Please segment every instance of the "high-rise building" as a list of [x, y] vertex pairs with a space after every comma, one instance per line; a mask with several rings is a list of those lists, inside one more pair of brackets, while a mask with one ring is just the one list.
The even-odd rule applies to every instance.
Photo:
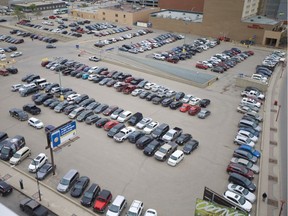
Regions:
[[260, 0], [259, 5], [259, 14], [263, 15], [267, 17], [272, 18], [283, 20], [287, 20], [287, 0]]

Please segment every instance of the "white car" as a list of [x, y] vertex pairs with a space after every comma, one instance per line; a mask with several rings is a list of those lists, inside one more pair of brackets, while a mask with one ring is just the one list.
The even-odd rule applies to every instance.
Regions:
[[160, 123], [156, 121], [152, 121], [154, 122], [150, 122], [148, 125], [147, 124], [143, 130], [145, 134], [149, 134], [156, 129], [156, 128], [159, 124]]
[[88, 71], [88, 73], [93, 73], [98, 67], [99, 66], [95, 66], [91, 67]]
[[230, 160], [233, 163], [237, 163], [243, 165], [247, 168], [254, 172], [256, 174], [258, 174], [260, 170], [259, 166], [256, 165], [250, 161], [242, 158], [238, 158], [234, 157]]
[[141, 89], [136, 89], [132, 91], [131, 94], [133, 96], [137, 96], [143, 92], [145, 90]]
[[68, 95], [67, 100], [70, 104], [73, 103], [74, 103], [75, 98], [79, 97], [81, 94], [70, 94], [72, 95]]
[[130, 111], [125, 111], [121, 113], [120, 114], [117, 118], [117, 121], [121, 123], [125, 122], [126, 121], [132, 116], [132, 112]]
[[172, 166], [176, 166], [179, 163], [184, 159], [184, 154], [182, 150], [177, 150], [171, 154], [167, 162], [168, 164], [168, 165]]
[[127, 211], [126, 216], [141, 216], [144, 208], [144, 205], [142, 201], [137, 200], [133, 200], [133, 201], [130, 207], [129, 208], [128, 213]]
[[90, 61], [99, 62], [101, 59], [95, 56], [93, 56], [89, 57], [89, 59]]
[[43, 166], [48, 160], [48, 158], [44, 153], [40, 153], [37, 157], [32, 160], [28, 167], [28, 170], [31, 172], [37, 172], [37, 170]]
[[247, 137], [240, 135], [236, 135], [235, 140], [234, 138], [234, 143], [238, 145], [240, 145], [244, 144], [250, 146], [250, 147], [254, 147], [255, 145], [255, 143]]
[[128, 127], [121, 129], [120, 132], [119, 132], [113, 136], [114, 140], [118, 142], [122, 142], [127, 139], [127, 138], [131, 133], [135, 131], [135, 128], [133, 127]]
[[14, 92], [18, 91], [22, 86], [23, 88], [23, 84], [15, 84], [11, 86], [11, 91]]
[[223, 195], [225, 199], [226, 199], [243, 209], [247, 211], [248, 212], [250, 212], [252, 208], [252, 204], [248, 201], [246, 200], [244, 196], [238, 194], [229, 190], [227, 190]]
[[187, 94], [187, 95], [184, 96], [181, 101], [184, 103], [189, 103], [189, 101], [193, 98], [195, 97], [192, 95]]
[[189, 104], [194, 105], [192, 106], [197, 105], [200, 103], [201, 99], [202, 98], [192, 97], [194, 98], [190, 99]]
[[91, 81], [96, 77], [97, 77], [97, 74], [91, 74], [88, 76], [88, 80]]
[[245, 104], [254, 106], [258, 108], [262, 107], [261, 106], [261, 103], [253, 99], [249, 98], [242, 98], [241, 103], [241, 104]]
[[152, 118], [146, 117], [144, 118], [139, 122], [136, 124], [136, 127], [140, 129], [142, 129], [151, 122], [152, 122]]
[[13, 53], [10, 55], [11, 58], [18, 57], [22, 55], [22, 52], [19, 52], [17, 51]]
[[254, 203], [256, 200], [256, 196], [247, 189], [239, 185], [238, 185], [231, 183], [227, 185], [228, 190], [229, 190], [240, 195], [244, 196], [246, 200], [247, 200], [252, 203]]
[[44, 127], [43, 121], [42, 123], [39, 119], [32, 117], [28, 119], [28, 125], [29, 125], [35, 128], [40, 129]]
[[151, 83], [149, 82], [145, 84], [144, 89], [148, 90], [152, 89], [152, 87], [156, 85], [155, 83]]
[[161, 60], [165, 60], [165, 57], [160, 54], [156, 53], [154, 53], [153, 56], [154, 59]]
[[157, 216], [157, 211], [154, 209], [147, 209], [144, 215], [145, 216]]
[[247, 131], [243, 130], [239, 130], [237, 135], [243, 136], [248, 138], [255, 143], [258, 141], [258, 137], [251, 133]]

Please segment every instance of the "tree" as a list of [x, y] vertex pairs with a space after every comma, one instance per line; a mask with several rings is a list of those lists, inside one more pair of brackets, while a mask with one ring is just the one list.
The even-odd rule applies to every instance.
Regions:
[[32, 5], [28, 5], [30, 6], [28, 7], [31, 11], [33, 14], [37, 9], [37, 8], [35, 4], [30, 4]]
[[14, 15], [16, 15], [18, 20], [25, 18], [26, 18], [26, 16], [21, 7], [17, 6], [14, 8]]

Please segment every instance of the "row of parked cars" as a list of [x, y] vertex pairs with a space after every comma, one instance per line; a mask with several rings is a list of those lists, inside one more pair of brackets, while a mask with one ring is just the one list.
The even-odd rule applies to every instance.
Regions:
[[205, 69], [205, 70], [211, 68], [211, 71], [219, 73], [223, 73], [229, 69], [235, 66], [246, 59], [250, 56], [254, 55], [254, 51], [243, 51], [243, 52], [239, 49], [234, 47], [229, 50], [226, 50], [221, 53], [218, 53], [214, 55], [209, 59], [202, 61], [197, 62], [195, 66], [196, 68]]
[[51, 61], [41, 65], [44, 66], [48, 69], [57, 71], [58, 69], [62, 70], [62, 75], [67, 75], [69, 74], [73, 77], [85, 79], [91, 81], [100, 85], [105, 85], [108, 87], [114, 87], [117, 92], [122, 92], [125, 94], [130, 94], [135, 97], [139, 95], [139, 98], [144, 99], [151, 102], [156, 105], [160, 104], [164, 107], [169, 107], [174, 110], [180, 108], [180, 112], [188, 112], [191, 116], [198, 114], [198, 118], [204, 118], [210, 115], [211, 111], [203, 109], [201, 112], [201, 108], [205, 108], [212, 102], [208, 99], [202, 99], [190, 94], [186, 94], [183, 92], [177, 92], [166, 87], [140, 78], [134, 77], [130, 74], [124, 73], [117, 71], [108, 71], [108, 68], [104, 67], [97, 67], [99, 66], [90, 67], [83, 64], [82, 65], [77, 63], [69, 68], [65, 65], [65, 61], [60, 60], [58, 61]]
[[[128, 202], [123, 195], [117, 195], [113, 200], [113, 196], [110, 190], [103, 189], [96, 183], [92, 183], [89, 187], [90, 179], [88, 176], [80, 176], [79, 172], [75, 169], [71, 169], [64, 175], [57, 186], [57, 190], [62, 193], [67, 193], [69, 190], [71, 196], [77, 198], [81, 197], [80, 203], [86, 207], [92, 207], [94, 212], [100, 213], [104, 213], [106, 212], [105, 216], [119, 216], [124, 213], [125, 209], [127, 206]], [[133, 200], [126, 214], [128, 216], [141, 216], [144, 212], [144, 202], [137, 200]], [[144, 216], [157, 216], [157, 211], [154, 209], [147, 209]]]
[[[124, 35], [114, 38], [102, 40], [100, 40], [94, 44], [95, 47], [99, 47], [100, 48], [110, 44], [114, 43], [128, 39], [132, 39], [131, 38], [140, 36], [148, 34], [153, 32], [152, 30], [148, 29], [141, 29], [136, 32], [128, 33]], [[95, 33], [95, 35], [102, 34], [100, 33]], [[116, 33], [118, 33], [117, 31]]]
[[18, 36], [25, 37], [30, 37], [32, 39], [39, 39], [37, 40], [42, 41], [48, 43], [54, 43], [58, 41], [57, 39], [50, 37], [39, 34], [32, 33], [17, 29], [14, 29], [10, 31], [10, 34], [14, 34]]
[[[256, 185], [252, 182], [255, 175], [259, 174], [260, 169], [257, 163], [258, 159], [261, 157], [261, 153], [255, 149], [257, 144], [259, 142], [261, 131], [262, 131], [261, 126], [263, 119], [258, 113], [261, 106], [261, 102], [265, 97], [258, 89], [251, 87], [247, 87], [241, 94], [243, 97], [238, 108], [243, 115], [238, 124], [238, 130], [233, 142], [238, 146], [234, 151], [232, 158], [226, 169], [229, 175], [228, 181], [230, 182], [227, 187], [227, 191], [224, 192], [223, 196], [228, 200], [245, 211], [250, 212], [252, 209], [252, 204], [256, 201], [256, 197], [254, 193], [256, 190]], [[256, 92], [258, 96], [254, 95], [254, 99], [243, 94], [245, 92], [251, 95]], [[258, 95], [263, 95], [262, 98]]]
[[1, 41], [14, 44], [20, 44], [24, 42], [24, 39], [20, 39], [12, 37], [8, 35], [5, 35], [1, 34], [0, 37], [0, 41]]
[[190, 44], [184, 44], [181, 46], [176, 47], [171, 50], [159, 53], [155, 53], [153, 54], [153, 58], [158, 60], [167, 61], [173, 63], [177, 63], [181, 60], [191, 59], [195, 54], [209, 49], [214, 47], [219, 44], [219, 41], [215, 40], [209, 40], [205, 38], [199, 38], [195, 40]]
[[135, 54], [140, 53], [151, 50], [155, 48], [157, 48], [167, 44], [172, 43], [178, 40], [180, 40], [184, 38], [184, 36], [171, 33], [165, 33], [153, 38], [147, 39], [137, 43], [128, 44], [124, 44], [118, 49], [121, 51], [127, 52]]

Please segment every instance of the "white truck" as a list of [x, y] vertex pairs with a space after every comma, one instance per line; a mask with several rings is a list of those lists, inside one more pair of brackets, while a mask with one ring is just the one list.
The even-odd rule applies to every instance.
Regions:
[[178, 146], [177, 143], [173, 142], [169, 142], [171, 143], [166, 143], [160, 147], [160, 148], [154, 155], [154, 156], [157, 160], [164, 161], [176, 150], [177, 150]]
[[182, 131], [182, 129], [178, 127], [173, 127], [175, 128], [171, 129], [167, 132], [166, 133], [162, 138], [163, 141], [168, 142], [175, 140], [177, 137], [181, 135]]

